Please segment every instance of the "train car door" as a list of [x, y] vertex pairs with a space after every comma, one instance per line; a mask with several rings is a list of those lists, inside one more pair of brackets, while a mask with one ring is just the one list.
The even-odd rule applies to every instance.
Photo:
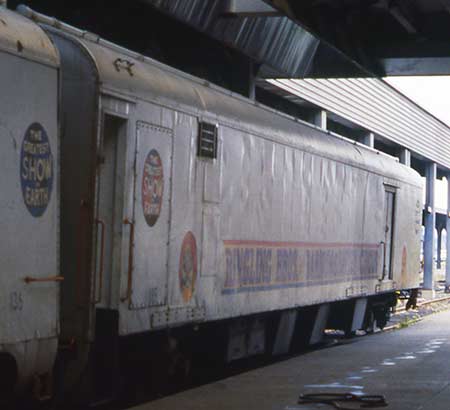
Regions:
[[127, 129], [128, 121], [120, 117], [104, 114], [102, 124], [102, 140], [98, 158], [97, 204], [96, 225], [96, 265], [94, 275], [94, 302], [98, 307], [113, 308], [118, 304], [115, 296], [118, 292], [121, 268], [121, 250], [122, 242], [124, 197], [125, 187], [125, 162]]
[[383, 275], [383, 279], [392, 279], [393, 277], [392, 265], [393, 243], [394, 222], [395, 208], [395, 188], [385, 186], [385, 195], [384, 236], [384, 252]]
[[134, 207], [133, 265], [128, 267], [133, 270], [130, 273], [127, 294], [129, 301], [129, 309], [135, 310], [158, 306], [166, 305], [168, 294], [167, 286], [168, 276], [168, 251], [170, 220], [173, 135], [171, 130], [142, 122], [138, 122], [136, 132]]

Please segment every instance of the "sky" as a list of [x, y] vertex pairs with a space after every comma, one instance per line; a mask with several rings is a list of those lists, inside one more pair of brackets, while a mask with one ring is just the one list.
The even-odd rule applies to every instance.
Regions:
[[[446, 124], [450, 127], [450, 105], [449, 101], [450, 91], [450, 76], [418, 76], [414, 77], [388, 77], [383, 79], [388, 83]], [[446, 180], [438, 181], [436, 186], [435, 205], [437, 208], [446, 209], [447, 205], [447, 185]]]
[[384, 78], [384, 80], [442, 121], [446, 123], [450, 128], [450, 106], [448, 96], [450, 96], [450, 76], [417, 76], [415, 77], [390, 77]]

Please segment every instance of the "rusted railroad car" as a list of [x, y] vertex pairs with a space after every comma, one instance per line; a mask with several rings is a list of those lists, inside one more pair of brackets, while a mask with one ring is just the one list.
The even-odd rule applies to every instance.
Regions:
[[[61, 134], [59, 167], [54, 170], [60, 177], [60, 266], [61, 286], [59, 350], [57, 361], [65, 391], [88, 391], [91, 397], [104, 398], [118, 390], [121, 376], [135, 373], [135, 362], [148, 363], [148, 369], [164, 355], [169, 356], [165, 367], [171, 371], [180, 365], [182, 353], [190, 351], [230, 361], [257, 354], [282, 354], [302, 343], [317, 343], [327, 325], [352, 331], [368, 326], [375, 320], [382, 326], [391, 306], [395, 303], [395, 290], [418, 288], [422, 189], [420, 176], [393, 158], [280, 113], [55, 20], [21, 7], [19, 12], [40, 24], [58, 50], [60, 61], [60, 112]], [[19, 158], [16, 152], [15, 171], [19, 179]], [[30, 244], [30, 255], [42, 248]], [[55, 283], [43, 284], [57, 292]], [[58, 193], [53, 194], [55, 213]], [[49, 370], [54, 356], [48, 355]], [[35, 374], [46, 374], [36, 367]], [[8, 207], [2, 203], [2, 215]]]

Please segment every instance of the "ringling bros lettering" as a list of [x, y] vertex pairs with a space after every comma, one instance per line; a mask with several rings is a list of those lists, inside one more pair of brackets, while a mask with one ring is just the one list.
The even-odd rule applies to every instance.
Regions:
[[380, 244], [319, 243], [285, 242], [237, 241], [224, 241], [225, 261], [225, 281], [222, 293], [227, 294], [254, 291], [259, 291], [283, 288], [325, 285], [357, 280], [369, 280], [378, 278], [378, 272], [380, 252]]
[[53, 170], [53, 158], [50, 145], [46, 131], [40, 123], [34, 123], [27, 128], [21, 148], [20, 167], [20, 174], [22, 191], [24, 202], [31, 215], [35, 217], [41, 217], [46, 209], [50, 200], [53, 186], [54, 171]]

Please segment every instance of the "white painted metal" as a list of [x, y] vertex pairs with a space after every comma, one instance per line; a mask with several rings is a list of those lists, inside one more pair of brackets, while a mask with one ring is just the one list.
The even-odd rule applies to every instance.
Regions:
[[407, 166], [411, 166], [411, 152], [407, 149], [402, 149], [400, 153], [400, 162], [405, 165]]
[[[29, 382], [33, 375], [45, 373], [51, 370], [56, 353], [59, 324], [59, 283], [54, 281], [26, 283], [25, 278], [42, 279], [59, 275], [58, 253], [59, 249], [58, 225], [59, 187], [58, 173], [59, 149], [57, 122], [58, 72], [58, 59], [56, 51], [42, 30], [32, 22], [3, 8], [0, 12], [2, 27], [0, 34], [0, 85], [2, 92], [0, 103], [1, 118], [0, 125], [0, 211], [1, 215], [0, 260], [1, 283], [0, 292], [0, 353], [10, 353], [16, 361], [18, 369], [19, 386]], [[22, 54], [17, 48], [18, 41], [31, 48]]]
[[[126, 100], [134, 104], [126, 114], [129, 122], [125, 164], [124, 217], [132, 216], [137, 228], [134, 240], [123, 228], [120, 290], [114, 299], [124, 298], [131, 277], [131, 298], [118, 302], [120, 335], [124, 335], [202, 320], [216, 320], [370, 295], [402, 287], [409, 288], [418, 286], [418, 270], [420, 234], [421, 180], [416, 172], [369, 148], [329, 134], [243, 98], [89, 35], [69, 29], [66, 34], [74, 43], [87, 49], [98, 67], [100, 90], [111, 111], [123, 111]], [[142, 197], [142, 162], [155, 143], [162, 149], [164, 139], [174, 141], [170, 172], [164, 164], [164, 192], [161, 213], [155, 225], [149, 227], [143, 216]], [[395, 215], [392, 261], [393, 278], [382, 279], [382, 243], [385, 233], [385, 185], [396, 187], [398, 210]], [[217, 124], [219, 131], [219, 152], [216, 160], [197, 157], [196, 145], [199, 120]], [[160, 131], [149, 132], [144, 151], [135, 156], [138, 129], [143, 122]], [[135, 258], [132, 270], [128, 271], [130, 239]], [[172, 178], [172, 192], [167, 191], [167, 177]], [[156, 286], [160, 296], [149, 302]], [[159, 225], [169, 228], [152, 235]], [[165, 155], [161, 154], [162, 163], [170, 163]]]
[[[136, 158], [135, 163], [136, 171], [134, 211], [135, 232], [134, 247], [133, 291], [130, 303], [130, 309], [145, 309], [155, 306], [167, 305], [169, 232], [171, 211], [171, 183], [173, 139], [171, 130], [139, 121], [136, 131]], [[150, 221], [150, 226], [144, 215], [151, 210], [143, 210], [142, 198], [146, 195], [144, 190], [152, 190], [146, 194], [152, 196], [153, 202], [148, 207], [158, 207], [158, 203], [161, 203], [161, 210], [156, 209], [152, 215], [154, 219]], [[147, 172], [151, 165], [148, 160], [154, 155], [159, 156], [161, 167], [155, 166]], [[145, 185], [147, 180], [153, 177], [158, 178], [156, 182]]]
[[312, 121], [313, 124], [324, 130], [327, 130], [327, 112], [324, 110], [318, 110], [318, 111], [314, 113]]
[[[416, 227], [417, 207], [421, 205], [421, 181], [416, 173], [388, 157], [299, 123], [219, 89], [204, 86], [157, 63], [121, 54], [106, 44], [79, 39], [96, 59], [100, 72], [103, 94], [120, 95], [135, 99], [136, 108], [129, 121], [135, 124], [140, 121], [170, 130], [173, 136], [172, 196], [169, 241], [165, 250], [161, 236], [159, 252], [152, 250], [152, 257], [145, 252], [151, 241], [144, 238], [134, 240], [134, 249], [139, 258], [135, 262], [133, 274], [133, 303], [147, 307], [138, 311], [126, 302], [119, 305], [121, 334], [128, 334], [191, 320], [214, 320], [265, 311], [319, 303], [418, 285], [417, 276], [420, 231]], [[384, 183], [397, 187], [398, 212], [394, 226], [393, 277], [382, 282], [382, 248], [380, 244], [384, 239]], [[198, 120], [219, 124], [220, 147], [219, 158], [214, 161], [198, 158], [196, 154]], [[183, 292], [180, 263], [184, 239], [189, 231], [196, 239], [197, 270], [190, 297]], [[333, 257], [336, 273], [346, 277], [341, 279], [321, 279], [321, 273], [308, 272], [307, 257], [313, 265], [315, 249]], [[152, 228], [142, 226], [141, 194], [137, 191], [124, 202], [135, 212], [136, 228], [151, 234]], [[167, 306], [148, 306], [148, 296], [156, 284], [162, 290], [167, 281]], [[265, 256], [267, 263], [261, 265], [274, 277], [266, 283], [252, 267], [248, 273], [250, 283], [245, 278], [245, 262], [255, 267]], [[376, 265], [362, 278], [350, 266], [358, 267], [370, 255], [378, 255]], [[111, 62], [118, 58], [132, 62], [133, 77], [125, 70], [117, 71]], [[126, 260], [123, 260], [121, 294], [126, 290]], [[188, 317], [192, 307], [202, 308], [203, 316]], [[140, 273], [153, 266], [160, 266], [160, 270], [149, 276]], [[168, 277], [162, 268], [168, 251]], [[239, 255], [250, 255], [240, 268]], [[136, 187], [142, 184], [138, 165]], [[129, 243], [125, 235], [122, 249], [127, 249]], [[129, 156], [127, 170], [135, 160]], [[403, 263], [403, 248], [408, 256]], [[161, 209], [169, 212], [168, 203]]]
[[362, 143], [372, 148], [374, 148], [375, 137], [374, 133], [370, 132], [368, 132], [362, 139]]

